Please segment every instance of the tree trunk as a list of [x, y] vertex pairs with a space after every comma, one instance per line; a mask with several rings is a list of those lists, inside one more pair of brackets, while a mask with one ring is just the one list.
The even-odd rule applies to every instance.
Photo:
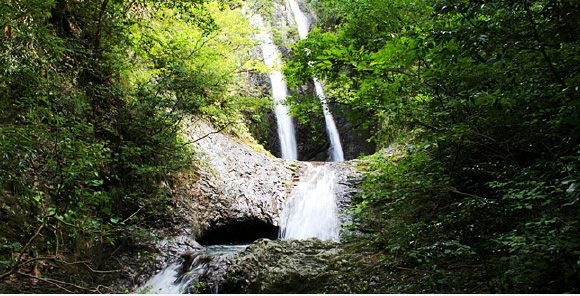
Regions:
[[69, 35], [72, 31], [70, 23], [66, 15], [67, 5], [67, 0], [57, 0], [55, 7], [51, 11], [51, 16], [50, 23], [54, 25], [55, 28], [58, 35], [63, 36]]

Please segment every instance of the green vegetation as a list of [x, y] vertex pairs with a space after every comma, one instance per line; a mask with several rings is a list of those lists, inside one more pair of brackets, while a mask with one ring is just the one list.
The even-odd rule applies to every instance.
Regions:
[[[140, 235], [148, 235], [150, 227], [164, 227], [169, 200], [159, 185], [172, 179], [169, 172], [196, 170], [192, 158], [194, 154], [180, 134], [182, 120], [194, 116], [208, 119], [217, 126], [242, 135], [248, 131], [244, 124], [252, 110], [267, 106], [267, 100], [257, 99], [257, 94], [246, 86], [245, 73], [253, 69], [248, 51], [254, 47], [252, 28], [242, 15], [241, 4], [235, 1], [190, 0], [186, 1], [23, 0], [0, 3], [0, 24], [3, 30], [0, 40], [0, 184], [0, 279], [13, 293], [26, 291], [15, 279], [22, 278], [51, 285], [70, 292], [112, 292], [98, 285], [98, 277], [110, 275], [114, 272], [94, 272], [101, 263], [94, 252], [111, 253]], [[58, 264], [65, 269], [76, 266], [72, 272], [93, 272], [88, 276], [77, 276], [62, 282], [41, 275], [49, 264]]]
[[[321, 21], [308, 38], [293, 45], [293, 57], [284, 69], [290, 87], [296, 89], [317, 77], [323, 81], [332, 106], [355, 124], [369, 128], [383, 150], [362, 160], [360, 168], [368, 171], [364, 179], [364, 192], [353, 200], [349, 256], [358, 264], [348, 265], [337, 259], [328, 266], [345, 271], [328, 281], [338, 287], [347, 283], [352, 292], [397, 292], [580, 293], [580, 195], [579, 190], [580, 138], [580, 2], [573, 0], [480, 1], [476, 0], [310, 0]], [[268, 134], [264, 111], [271, 107], [260, 90], [248, 87], [248, 73], [265, 71], [248, 53], [256, 48], [251, 27], [242, 15], [242, 1], [208, 0], [83, 0], [5, 0], [0, 3], [0, 185], [0, 292], [120, 292], [101, 285], [133, 270], [108, 259], [113, 252], [132, 252], [131, 243], [173, 223], [171, 200], [161, 184], [172, 184], [176, 171], [195, 179], [195, 153], [181, 134], [181, 122], [202, 117], [223, 130], [247, 139], [248, 131]], [[289, 100], [301, 123], [317, 124], [312, 115], [321, 111], [317, 96], [297, 95]], [[273, 1], [255, 0], [247, 5], [274, 22]], [[138, 250], [126, 257], [152, 261], [154, 250]], [[292, 38], [288, 30], [275, 31], [277, 43]], [[317, 292], [342, 292], [329, 285]]]
[[[353, 210], [356, 220], [352, 227], [361, 234], [351, 237], [354, 242], [364, 242], [384, 257], [391, 270], [407, 270], [427, 277], [401, 284], [400, 292], [564, 293], [580, 291], [580, 223], [579, 219], [580, 103], [578, 93], [580, 85], [580, 18], [578, 1], [453, 1], [311, 0], [321, 18], [319, 28], [310, 33], [309, 38], [294, 45], [295, 58], [288, 62], [285, 72], [291, 87], [302, 85], [315, 76], [325, 81], [328, 94], [350, 119], [373, 130], [375, 140], [386, 149], [367, 158], [364, 192], [355, 199]], [[303, 103], [293, 111], [307, 118]]]

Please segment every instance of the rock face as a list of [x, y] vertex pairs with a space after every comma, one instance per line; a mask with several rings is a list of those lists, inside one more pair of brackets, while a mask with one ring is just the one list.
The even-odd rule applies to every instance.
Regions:
[[267, 153], [253, 150], [247, 143], [243, 143], [215, 130], [204, 122], [190, 120], [184, 123], [185, 134], [191, 142], [192, 147], [197, 153], [197, 159], [200, 164], [195, 176], [177, 178], [184, 181], [172, 186], [172, 194], [179, 202], [190, 222], [194, 238], [203, 243], [204, 239], [209, 243], [240, 242], [244, 241], [249, 242], [261, 237], [277, 237], [277, 231], [279, 210], [289, 193], [300, 163], [294, 161], [275, 158]]
[[314, 289], [325, 279], [318, 277], [326, 267], [329, 261], [338, 256], [340, 252], [337, 243], [315, 239], [304, 240], [279, 240], [275, 241], [263, 239], [257, 241], [243, 251], [231, 257], [229, 261], [229, 266], [224, 281], [221, 285], [220, 293], [304, 293]]
[[336, 198], [338, 207], [340, 224], [342, 225], [350, 221], [352, 219], [346, 213], [348, 212], [348, 208], [351, 204], [352, 197], [362, 192], [359, 186], [363, 177], [361, 172], [357, 170], [355, 166], [360, 161], [356, 160], [350, 160], [352, 161], [337, 162], [333, 162], [326, 164], [329, 166], [335, 171], [336, 181], [337, 183], [335, 189]]

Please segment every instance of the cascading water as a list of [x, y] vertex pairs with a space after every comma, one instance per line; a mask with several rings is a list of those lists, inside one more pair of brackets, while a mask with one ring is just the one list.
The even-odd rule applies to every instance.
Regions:
[[335, 195], [335, 184], [336, 184], [334, 172], [325, 165], [319, 165], [315, 167], [309, 163], [305, 176], [302, 176], [300, 181], [293, 190], [281, 213], [281, 228], [280, 237], [286, 239], [305, 239], [314, 237], [324, 240], [333, 240], [337, 241], [339, 237], [339, 229], [338, 210]]
[[323, 90], [321, 85], [315, 77], [314, 81], [316, 92], [322, 103], [324, 116], [327, 129], [331, 145], [330, 150], [331, 161], [344, 161], [344, 157], [342, 147], [340, 140], [339, 134], [332, 115], [329, 110], [326, 101]]
[[169, 266], [159, 273], [154, 276], [142, 287], [137, 289], [136, 293], [151, 294], [161, 293], [166, 294], [177, 294], [182, 293], [187, 283], [185, 282], [176, 284], [175, 282], [177, 278], [180, 265], [176, 263]]
[[[338, 211], [334, 189], [336, 182], [334, 172], [325, 165], [314, 166], [309, 164], [305, 174], [293, 190], [290, 197], [285, 203], [280, 215], [280, 238], [287, 239], [305, 239], [314, 237], [324, 240], [339, 240], [339, 226]], [[331, 144], [330, 155], [330, 161], [343, 161], [344, 157], [338, 131], [331, 113], [329, 111], [322, 87], [318, 80], [314, 77], [315, 90], [322, 104], [327, 130]], [[295, 0], [289, 0], [297, 25], [300, 38], [305, 39], [308, 34], [308, 21]]]
[[262, 17], [256, 14], [252, 16], [251, 21], [254, 26], [258, 27], [261, 31], [257, 38], [261, 41], [260, 45], [266, 66], [274, 68], [269, 76], [270, 78], [275, 106], [275, 112], [277, 120], [278, 133], [281, 147], [281, 156], [285, 159], [297, 159], [298, 157], [294, 126], [291, 118], [288, 114], [288, 107], [282, 104], [288, 95], [286, 82], [283, 79], [283, 75], [278, 68], [277, 61], [280, 61], [280, 54], [277, 48], [273, 43], [271, 34], [267, 32]]
[[219, 288], [218, 283], [220, 278], [225, 272], [225, 262], [229, 256], [246, 248], [249, 245], [213, 245], [189, 255], [190, 260], [182, 264], [174, 263], [170, 265], [147, 281], [144, 285], [136, 290], [137, 293], [150, 294], [176, 294], [206, 292], [219, 293]]
[[[343, 151], [338, 131], [335, 124], [333, 117], [328, 108], [323, 89], [317, 78], [313, 78], [316, 92], [322, 104], [325, 121], [331, 145], [330, 154], [330, 161], [344, 161]], [[308, 34], [308, 20], [304, 13], [300, 10], [299, 6], [295, 0], [288, 0], [294, 16], [297, 26], [300, 38], [302, 39], [306, 39]]]

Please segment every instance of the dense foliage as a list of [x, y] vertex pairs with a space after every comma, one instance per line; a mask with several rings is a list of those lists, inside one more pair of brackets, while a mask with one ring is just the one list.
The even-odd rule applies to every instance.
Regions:
[[[353, 249], [373, 252], [370, 268], [352, 267], [361, 272], [341, 275], [354, 291], [371, 291], [545, 293], [580, 292], [580, 196], [579, 192], [580, 134], [580, 2], [573, 0], [480, 1], [476, 0], [311, 0], [321, 21], [307, 39], [294, 44], [294, 57], [284, 69], [291, 89], [321, 78], [334, 107], [355, 123], [371, 129], [384, 150], [362, 161], [365, 171], [364, 192], [354, 199]], [[1, 292], [35, 291], [20, 285], [46, 284], [62, 292], [116, 292], [99, 285], [104, 279], [125, 271], [103, 263], [109, 256], [153, 227], [164, 227], [171, 204], [160, 184], [171, 182], [171, 171], [194, 171], [193, 152], [181, 134], [181, 123], [192, 116], [203, 117], [233, 132], [246, 133], [244, 122], [253, 118], [252, 110], [266, 106], [255, 89], [247, 88], [245, 72], [258, 69], [247, 54], [255, 45], [247, 19], [242, 16], [241, 2], [217, 0], [84, 0], [7, 0], [0, 2], [0, 264]], [[295, 96], [293, 111], [306, 123], [321, 108], [317, 97]], [[399, 281], [380, 281], [359, 277], [363, 272], [385, 268], [382, 275], [408, 271]], [[266, 0], [249, 2], [249, 7], [274, 15]]]
[[[188, 116], [204, 117], [221, 127], [230, 127], [233, 132], [245, 133], [242, 114], [264, 105], [244, 83], [244, 72], [252, 68], [247, 50], [254, 48], [253, 32], [238, 2], [196, 0], [146, 1], [98, 0], [80, 1], [58, 0], [23, 0], [0, 2], [0, 24], [3, 30], [0, 39], [0, 167], [0, 280], [13, 292], [26, 291], [18, 283], [15, 276], [53, 285], [64, 291], [112, 292], [97, 286], [99, 277], [115, 272], [94, 272], [100, 263], [95, 253], [118, 250], [123, 242], [147, 234], [147, 227], [162, 227], [168, 201], [159, 184], [171, 178], [169, 172], [194, 169], [191, 150], [180, 134], [180, 123]], [[93, 273], [88, 276], [74, 276], [69, 282], [42, 276], [46, 262], [63, 266], [79, 266]]]
[[328, 95], [351, 119], [372, 129], [378, 142], [389, 148], [369, 158], [364, 193], [357, 197], [353, 211], [358, 219], [353, 227], [373, 246], [393, 262], [391, 267], [427, 273], [430, 282], [427, 286], [410, 282], [403, 292], [450, 292], [555, 293], [580, 291], [580, 224], [579, 217], [580, 109], [579, 91], [580, 83], [580, 2], [572, 0], [504, 1], [311, 0], [322, 20], [308, 38], [294, 45], [295, 58], [288, 62], [285, 72], [291, 86], [302, 85], [315, 76], [325, 81]]

